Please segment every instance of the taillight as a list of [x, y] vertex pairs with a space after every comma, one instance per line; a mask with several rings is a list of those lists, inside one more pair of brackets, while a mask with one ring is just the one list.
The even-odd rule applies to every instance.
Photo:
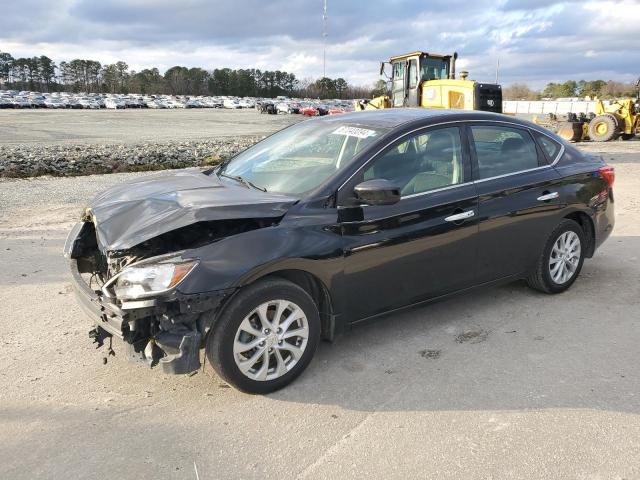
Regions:
[[604, 165], [606, 166], [600, 167], [598, 171], [603, 179], [604, 179], [610, 188], [613, 184], [615, 179], [615, 171], [614, 167], [609, 165]]

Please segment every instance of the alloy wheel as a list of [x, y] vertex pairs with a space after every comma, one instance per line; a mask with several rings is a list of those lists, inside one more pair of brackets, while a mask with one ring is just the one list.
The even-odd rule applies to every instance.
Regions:
[[554, 283], [561, 285], [569, 281], [575, 274], [580, 263], [581, 253], [581, 244], [580, 239], [576, 233], [570, 230], [565, 232], [558, 237], [551, 251], [549, 262], [549, 273]]
[[303, 355], [308, 342], [309, 332], [308, 320], [301, 308], [293, 302], [285, 300], [273, 300], [262, 304], [253, 310], [242, 320], [235, 336], [233, 348], [234, 359], [237, 366], [242, 373], [249, 378], [259, 381], [274, 380], [286, 374], [298, 363]]

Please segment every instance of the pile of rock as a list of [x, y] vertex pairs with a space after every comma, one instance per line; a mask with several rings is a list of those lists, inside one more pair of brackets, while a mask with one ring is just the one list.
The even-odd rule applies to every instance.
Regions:
[[109, 145], [99, 144], [77, 145], [0, 145], [0, 177], [27, 177], [45, 175], [66, 176], [135, 171], [141, 171], [209, 165], [214, 165], [247, 148], [264, 137], [248, 137], [222, 138], [213, 140], [129, 145]]

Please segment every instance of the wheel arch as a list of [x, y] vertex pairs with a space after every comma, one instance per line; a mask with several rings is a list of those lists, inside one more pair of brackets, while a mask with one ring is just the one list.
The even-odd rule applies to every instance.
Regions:
[[307, 292], [317, 306], [321, 322], [321, 339], [332, 341], [336, 333], [342, 329], [336, 327], [335, 302], [330, 290], [325, 282], [317, 275], [305, 269], [281, 265], [280, 268], [274, 266], [261, 272], [245, 277], [239, 286], [241, 288], [268, 278], [280, 278], [288, 281], [298, 286]]
[[579, 224], [583, 230], [588, 243], [585, 250], [585, 258], [590, 258], [594, 255], [596, 242], [595, 235], [595, 226], [592, 218], [584, 212], [580, 211], [574, 211], [564, 216], [564, 218], [572, 220]]
[[272, 277], [278, 277], [289, 281], [295, 284], [307, 292], [311, 297], [318, 308], [321, 321], [321, 337], [326, 340], [332, 340], [335, 334], [334, 307], [330, 291], [321, 279], [315, 275], [307, 271], [298, 269], [285, 269], [272, 272], [261, 278]]

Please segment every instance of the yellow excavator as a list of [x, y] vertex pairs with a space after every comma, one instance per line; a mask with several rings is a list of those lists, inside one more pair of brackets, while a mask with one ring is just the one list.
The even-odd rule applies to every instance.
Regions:
[[460, 79], [456, 78], [455, 64], [458, 57], [457, 53], [450, 55], [431, 54], [423, 51], [419, 51], [392, 57], [389, 61], [380, 63], [380, 75], [386, 74], [385, 69], [386, 65], [390, 65], [391, 69], [390, 84], [391, 82], [391, 96], [384, 95], [368, 101], [359, 102], [358, 109], [367, 110], [384, 108], [415, 107], [472, 110], [481, 110], [502, 113], [502, 90], [500, 85], [476, 82], [468, 79], [468, 72], [464, 71], [460, 72]]

